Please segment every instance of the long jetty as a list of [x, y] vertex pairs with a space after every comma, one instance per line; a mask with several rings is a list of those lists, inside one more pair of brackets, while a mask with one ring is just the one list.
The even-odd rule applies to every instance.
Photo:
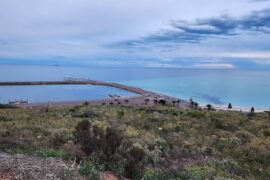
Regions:
[[124, 85], [117, 83], [107, 82], [92, 80], [83, 80], [77, 79], [79, 80], [73, 80], [55, 81], [32, 81], [14, 82], [0, 82], [0, 86], [26, 86], [49, 85], [95, 85], [108, 86], [124, 90], [128, 91], [145, 96], [145, 95], [150, 92], [144, 90], [140, 88]]

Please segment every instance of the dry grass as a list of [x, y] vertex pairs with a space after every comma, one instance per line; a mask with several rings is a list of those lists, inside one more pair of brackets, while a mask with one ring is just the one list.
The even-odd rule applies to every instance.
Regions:
[[[11, 153], [20, 152], [38, 155], [44, 157], [49, 156], [70, 159], [77, 157], [95, 163], [95, 169], [103, 171], [109, 170], [119, 175], [125, 175], [125, 168], [115, 162], [122, 162], [130, 156], [122, 152], [132, 152], [131, 146], [141, 149], [137, 153], [142, 150], [145, 154], [145, 158], [138, 162], [143, 169], [142, 173], [130, 175], [134, 179], [144, 177], [144, 179], [165, 179], [172, 178], [189, 179], [222, 178], [245, 179], [267, 179], [270, 175], [270, 113], [261, 113], [251, 116], [237, 112], [225, 112], [186, 110], [163, 106], [149, 107], [96, 106], [81, 106], [72, 108], [30, 109], [0, 109], [0, 150]], [[77, 125], [84, 120], [88, 120], [94, 126], [105, 132], [108, 127], [117, 130], [122, 136], [122, 143], [117, 149], [112, 158], [102, 161], [102, 156], [98, 156], [96, 152], [87, 155], [81, 150], [80, 145], [74, 142], [74, 132]]]

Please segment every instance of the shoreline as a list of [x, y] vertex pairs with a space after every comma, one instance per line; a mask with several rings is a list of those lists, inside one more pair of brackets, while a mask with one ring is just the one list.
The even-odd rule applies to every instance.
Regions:
[[[106, 82], [87, 79], [80, 79], [69, 77], [61, 81], [46, 81], [12, 82], [0, 82], [0, 86], [24, 86], [47, 85], [84, 85], [105, 86], [112, 87], [120, 89], [137, 94], [138, 96], [113, 97], [109, 97], [104, 99], [78, 100], [70, 101], [55, 101], [27, 103], [9, 104], [17, 107], [28, 108], [36, 107], [65, 106], [73, 106], [85, 104], [98, 105], [150, 105], [155, 105], [160, 104], [183, 108], [190, 108], [190, 102], [174, 97], [169, 96], [159, 93], [154, 92], [136, 87], [110, 82]], [[251, 107], [249, 108], [236, 106], [230, 109], [225, 105], [213, 105], [211, 104], [214, 109], [220, 111], [231, 111], [250, 112]], [[266, 111], [270, 111], [270, 108], [258, 108], [254, 107], [255, 109], [255, 113], [265, 112]], [[198, 107], [206, 110], [206, 104], [202, 104]]]
[[[130, 106], [134, 105], [139, 106], [152, 106], [157, 105], [152, 102], [150, 102], [146, 103], [145, 99], [147, 98], [143, 96], [125, 96], [123, 97], [115, 97], [103, 99], [80, 100], [68, 101], [57, 101], [39, 102], [20, 104], [14, 105], [14, 106], [22, 108], [29, 108], [50, 107], [70, 107], [87, 104], [88, 105], [94, 105], [98, 106], [105, 105], [119, 105]], [[216, 111], [227, 111], [238, 112], [249, 113], [251, 108], [242, 107], [236, 106], [231, 109], [228, 109], [228, 107], [224, 105], [224, 106], [213, 105], [212, 108]], [[184, 109], [190, 108], [190, 104], [186, 101], [181, 101], [179, 105], [175, 106], [176, 105], [172, 106], [172, 104], [167, 104], [173, 107], [185, 108]], [[255, 108], [255, 112], [253, 113], [257, 113], [270, 112], [270, 108]], [[203, 106], [198, 107], [204, 110], [206, 110], [207, 109], [204, 104]]]
[[[228, 109], [228, 107], [224, 105], [225, 106], [219, 105], [221, 106], [215, 105], [212, 107], [217, 110], [230, 111], [236, 111], [245, 112], [247, 113], [251, 111], [251, 106], [250, 108], [237, 106], [232, 108], [233, 109]], [[255, 111], [255, 113], [259, 113], [266, 112], [270, 111], [270, 108], [258, 108], [254, 107]]]
[[69, 107], [86, 104], [91, 105], [117, 105], [115, 104], [124, 105], [134, 105], [140, 103], [144, 99], [143, 96], [132, 96], [128, 97], [110, 98], [103, 99], [99, 99], [83, 100], [57, 101], [39, 102], [28, 103], [22, 104], [15, 104], [14, 106], [23, 108], [27, 108], [46, 107]]

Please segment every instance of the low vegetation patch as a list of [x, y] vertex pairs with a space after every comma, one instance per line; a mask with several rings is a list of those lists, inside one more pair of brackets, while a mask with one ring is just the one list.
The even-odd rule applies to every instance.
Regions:
[[72, 178], [80, 175], [88, 179], [100, 179], [102, 172], [110, 172], [119, 177], [134, 179], [154, 180], [177, 179], [267, 179], [270, 175], [270, 117], [268, 112], [250, 115], [238, 112], [229, 112], [209, 110], [187, 110], [164, 106], [148, 107], [125, 106], [117, 105], [92, 106], [86, 105], [69, 108], [46, 108], [24, 109], [0, 107], [0, 151], [8, 153], [23, 153], [40, 158], [61, 158], [67, 162], [73, 161], [76, 165], [64, 168], [63, 177]]

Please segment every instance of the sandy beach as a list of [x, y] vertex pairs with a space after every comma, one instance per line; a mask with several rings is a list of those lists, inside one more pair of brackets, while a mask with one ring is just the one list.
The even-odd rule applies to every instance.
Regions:
[[[235, 111], [246, 112], [250, 112], [251, 110], [251, 106], [250, 108], [244, 107], [233, 107], [230, 109], [228, 109], [228, 107], [224, 105], [216, 106], [217, 105], [213, 106], [214, 109], [222, 111]], [[270, 111], [270, 108], [258, 108], [254, 107], [255, 111], [255, 113], [259, 113], [263, 112]]]

